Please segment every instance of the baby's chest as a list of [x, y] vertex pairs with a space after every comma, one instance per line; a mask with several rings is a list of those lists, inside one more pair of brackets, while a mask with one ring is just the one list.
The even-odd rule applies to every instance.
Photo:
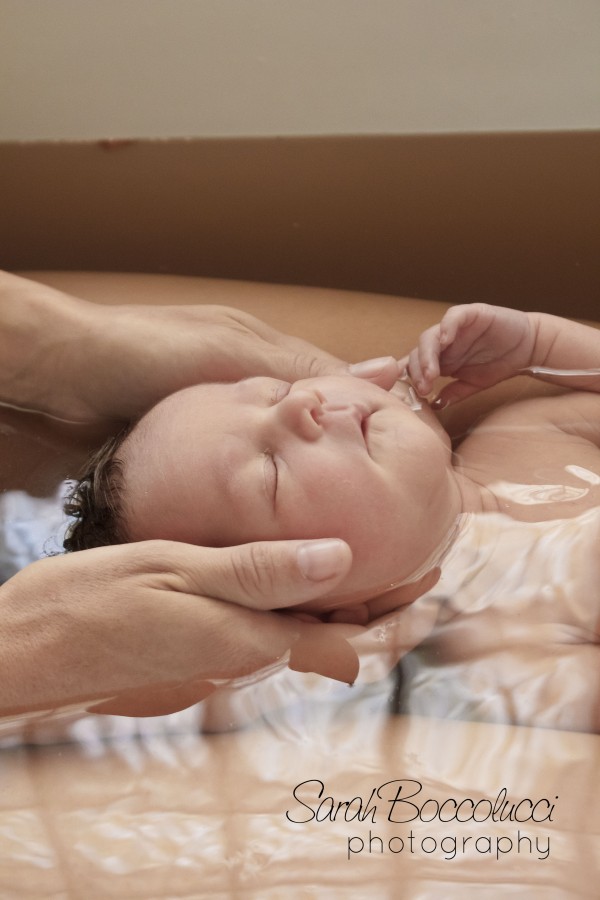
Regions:
[[472, 638], [478, 655], [485, 645], [502, 649], [520, 644], [544, 646], [576, 640], [600, 643], [600, 508], [569, 519], [532, 523], [518, 522], [496, 514], [475, 516], [438, 584], [446, 596], [445, 609], [439, 620], [447, 622], [448, 631], [461, 635], [459, 643], [464, 651]]

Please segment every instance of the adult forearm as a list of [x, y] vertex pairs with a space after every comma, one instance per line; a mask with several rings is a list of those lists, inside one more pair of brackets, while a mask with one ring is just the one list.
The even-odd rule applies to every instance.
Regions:
[[0, 718], [76, 705], [95, 706], [99, 701], [116, 698], [109, 711], [130, 715], [156, 715], [180, 709], [207, 696], [214, 688], [213, 682], [238, 678], [288, 660], [297, 671], [314, 671], [352, 684], [358, 672], [358, 658], [346, 639], [364, 632], [360, 626], [303, 621], [269, 608], [274, 604], [291, 606], [317, 598], [335, 588], [348, 573], [351, 563], [350, 549], [342, 542], [276, 542], [215, 549], [158, 541], [106, 547], [43, 559], [26, 567], [0, 588]]
[[82, 413], [77, 407], [76, 385], [79, 379], [79, 362], [86, 336], [94, 332], [94, 305], [67, 296], [46, 286], [0, 271], [0, 401], [19, 407], [45, 412], [65, 418], [80, 418]]
[[96, 673], [89, 673], [81, 652], [65, 624], [57, 596], [55, 605], [45, 595], [35, 595], [19, 589], [19, 582], [12, 579], [0, 587], [0, 718], [57, 709], [88, 701], [105, 698], [110, 693], [103, 693]]
[[400, 370], [393, 356], [372, 361], [358, 373], [350, 371], [347, 364], [305, 341], [281, 333], [252, 316], [232, 308], [199, 303], [174, 306], [105, 305], [83, 301], [29, 280], [0, 272], [0, 401], [49, 413], [62, 418], [113, 428], [116, 423], [138, 416], [168, 394], [201, 381], [237, 381], [257, 374], [292, 381], [321, 374], [358, 374], [388, 389], [395, 383]]

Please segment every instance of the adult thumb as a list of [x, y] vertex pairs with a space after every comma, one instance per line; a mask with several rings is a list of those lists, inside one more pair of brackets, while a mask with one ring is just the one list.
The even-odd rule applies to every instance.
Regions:
[[268, 360], [268, 366], [272, 376], [292, 382], [299, 380], [326, 375], [349, 375], [373, 382], [388, 391], [402, 375], [403, 369], [393, 356], [380, 357], [351, 364], [345, 362], [323, 351], [313, 353], [311, 346], [299, 350], [283, 347], [270, 354]]
[[172, 545], [175, 556], [171, 561], [180, 576], [185, 574], [185, 589], [189, 592], [239, 604], [254, 609], [278, 609], [316, 599], [332, 590], [349, 571], [352, 560], [351, 550], [344, 541], [334, 538], [306, 541], [291, 540], [287, 541], [259, 542], [222, 548], [199, 548], [184, 544]]

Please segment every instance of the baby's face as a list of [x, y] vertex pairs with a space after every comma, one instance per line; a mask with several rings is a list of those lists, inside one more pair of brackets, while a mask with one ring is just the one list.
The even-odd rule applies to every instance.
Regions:
[[270, 539], [338, 537], [347, 541], [353, 551], [352, 571], [326, 607], [331, 608], [344, 600], [369, 598], [411, 575], [436, 548], [450, 528], [456, 512], [456, 489], [451, 473], [449, 441], [427, 405], [420, 411], [411, 408], [407, 394], [391, 394], [370, 383], [348, 377], [320, 377], [291, 384], [260, 376], [235, 384], [200, 385], [183, 390], [163, 401], [148, 414], [122, 448], [127, 501], [125, 519], [131, 539], [164, 538], [202, 545], [223, 546]]

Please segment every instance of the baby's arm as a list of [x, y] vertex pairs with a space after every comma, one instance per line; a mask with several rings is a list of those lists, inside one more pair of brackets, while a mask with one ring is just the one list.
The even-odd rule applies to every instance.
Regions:
[[452, 307], [438, 324], [423, 333], [416, 347], [404, 361], [415, 387], [421, 395], [428, 395], [438, 374], [457, 379], [443, 388], [438, 399], [439, 405], [447, 405], [518, 374], [527, 374], [575, 389], [600, 391], [600, 330], [558, 317], [541, 313], [529, 313], [477, 303]]

